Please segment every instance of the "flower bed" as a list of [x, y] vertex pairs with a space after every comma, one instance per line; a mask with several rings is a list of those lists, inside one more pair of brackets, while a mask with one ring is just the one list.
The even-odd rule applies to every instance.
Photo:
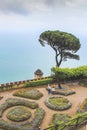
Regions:
[[37, 108], [35, 112], [35, 114], [34, 118], [31, 122], [27, 121], [27, 122], [21, 124], [17, 124], [17, 121], [16, 123], [16, 124], [15, 124], [5, 121], [1, 118], [0, 119], [0, 128], [4, 130], [33, 130], [37, 128], [38, 128], [42, 121], [44, 117], [45, 113], [45, 111], [41, 108]]
[[70, 95], [75, 94], [75, 91], [71, 90], [72, 89], [65, 90], [59, 89], [61, 90], [56, 91], [56, 94], [58, 94], [66, 96]]
[[69, 121], [71, 117], [65, 114], [54, 114], [53, 117], [52, 124], [56, 124], [59, 123], [57, 124]]
[[23, 121], [24, 121], [30, 118], [31, 117], [31, 113], [27, 107], [21, 106], [16, 106], [14, 107], [8, 111], [7, 116], [7, 118], [11, 120], [16, 122]]
[[49, 97], [45, 102], [46, 106], [50, 108], [51, 109], [56, 110], [60, 110], [60, 111], [64, 110], [69, 109], [72, 105], [68, 99], [63, 97], [53, 96], [51, 97]]
[[[4, 130], [33, 130], [37, 128], [41, 123], [44, 117], [45, 113], [45, 112], [42, 108], [38, 108], [38, 104], [34, 102], [27, 101], [22, 99], [8, 98], [2, 105], [1, 103], [0, 110], [0, 117], [1, 115], [0, 122], [0, 128]], [[37, 108], [36, 109], [34, 113], [34, 116], [32, 120], [33, 121], [26, 120], [29, 119], [31, 116], [30, 110], [29, 108], [33, 109]], [[9, 121], [4, 120], [2, 116], [3, 112], [7, 109], [8, 109], [8, 111], [6, 115], [6, 117], [10, 119]], [[19, 121], [21, 122], [17, 124], [18, 121]], [[11, 123], [10, 121], [11, 119]], [[12, 122], [13, 121], [15, 122]], [[26, 122], [23, 122], [24, 121]]]
[[0, 109], [0, 117], [1, 117], [5, 109], [6, 110], [8, 108], [13, 107], [11, 106], [16, 106], [20, 105], [21, 106], [25, 106], [33, 109], [38, 108], [38, 104], [37, 103], [28, 101], [21, 99], [8, 98], [5, 102], [6, 103], [1, 104]]
[[13, 95], [16, 96], [27, 98], [38, 100], [39, 99], [44, 95], [38, 91], [39, 90], [33, 89], [31, 90], [20, 90], [14, 93]]

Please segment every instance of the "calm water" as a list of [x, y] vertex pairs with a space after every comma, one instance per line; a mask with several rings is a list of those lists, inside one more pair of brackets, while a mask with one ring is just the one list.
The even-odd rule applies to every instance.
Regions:
[[[2, 33], [4, 32], [0, 33], [0, 83], [4, 83], [14, 81], [24, 80], [27, 79], [31, 79], [34, 77], [34, 73], [36, 70], [37, 69], [41, 69], [43, 72], [45, 77], [51, 74], [51, 70], [50, 72], [51, 67], [55, 66], [55, 59], [53, 50], [48, 46], [44, 47], [41, 46], [38, 41], [39, 35], [40, 34], [34, 34], [25, 33], [27, 34], [13, 33]], [[81, 58], [81, 59], [79, 62], [75, 61], [76, 62], [71, 61], [66, 63], [66, 66], [73, 67], [71, 66], [85, 65], [85, 61], [83, 53], [82, 52], [85, 47], [84, 45], [82, 49], [79, 53], [79, 54], [82, 53]], [[86, 52], [87, 54], [86, 50], [84, 53]], [[63, 65], [64, 66], [65, 62]]]
[[4, 33], [0, 34], [0, 83], [4, 83], [12, 81], [16, 81], [28, 79], [32, 79], [34, 77], [34, 73], [38, 68], [42, 70], [44, 74], [44, 76], [46, 76], [50, 74], [50, 69], [55, 63], [54, 58], [52, 54], [53, 53], [49, 47], [45, 47], [45, 48], [40, 45], [38, 41], [38, 36], [36, 36], [29, 34], [17, 34], [2, 34]]

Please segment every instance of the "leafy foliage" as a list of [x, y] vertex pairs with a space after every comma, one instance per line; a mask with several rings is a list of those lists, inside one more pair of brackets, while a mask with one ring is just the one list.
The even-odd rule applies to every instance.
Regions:
[[83, 79], [87, 78], [87, 66], [79, 66], [81, 67], [73, 68], [64, 68], [54, 67], [51, 69], [54, 74], [54, 78], [56, 78], [56, 80], [59, 79], [62, 81], [65, 80], [76, 80]]
[[80, 42], [79, 39], [75, 36], [71, 34], [66, 32], [56, 31], [46, 31], [44, 32], [40, 35], [39, 40], [42, 46], [46, 46], [44, 45], [47, 44], [53, 48], [53, 51], [54, 49], [56, 56], [55, 54], [56, 64], [57, 66], [61, 66], [60, 65], [62, 61], [66, 61], [68, 59], [74, 59], [79, 60], [79, 55], [74, 54], [79, 50], [81, 45], [80, 46]]

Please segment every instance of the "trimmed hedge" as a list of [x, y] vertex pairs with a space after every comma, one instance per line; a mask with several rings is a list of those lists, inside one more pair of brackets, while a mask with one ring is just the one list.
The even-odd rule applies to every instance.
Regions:
[[31, 87], [43, 85], [49, 84], [53, 83], [53, 78], [48, 78], [39, 80], [38, 79], [34, 81], [30, 81], [30, 82], [25, 84], [24, 87]]
[[34, 102], [23, 100], [25, 99], [19, 99], [9, 98], [4, 102], [6, 103], [1, 104], [0, 107], [0, 117], [2, 117], [3, 112], [8, 108], [13, 107], [11, 106], [16, 106], [20, 105], [21, 106], [25, 106], [33, 109], [38, 108], [38, 104]]
[[60, 81], [67, 80], [75, 80], [86, 79], [87, 77], [87, 66], [79, 66], [81, 67], [73, 68], [62, 68], [54, 67], [53, 66], [52, 71], [54, 74], [54, 78], [56, 79], [60, 79]]
[[45, 113], [45, 111], [41, 108], [37, 108], [35, 112], [35, 114], [34, 118], [31, 122], [27, 121], [27, 122], [20, 124], [19, 124], [15, 123], [17, 124], [9, 123], [8, 122], [3, 120], [3, 119], [0, 118], [0, 128], [6, 130], [33, 130], [37, 128], [38, 128], [42, 121], [44, 117]]

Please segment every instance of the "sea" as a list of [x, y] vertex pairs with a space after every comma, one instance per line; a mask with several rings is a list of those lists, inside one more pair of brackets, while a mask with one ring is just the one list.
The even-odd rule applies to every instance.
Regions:
[[[56, 65], [55, 60], [55, 54], [53, 50], [50, 46], [47, 45], [44, 47], [40, 44], [38, 39], [40, 34], [32, 32], [34, 33], [26, 32], [28, 33], [23, 32], [17, 33], [19, 32], [0, 32], [0, 84], [2, 83], [6, 83], [11, 82], [23, 80], [32, 79], [34, 78], [34, 73], [37, 69], [41, 69], [43, 73], [43, 76], [47, 76], [51, 75], [51, 68]], [[85, 65], [85, 64], [82, 64], [81, 60], [78, 64], [78, 62], [75, 62], [71, 61], [73, 62], [68, 62], [67, 61], [66, 66], [70, 67], [75, 66], [79, 66], [80, 64]], [[84, 60], [83, 63], [84, 63], [85, 59], [82, 60]], [[82, 51], [78, 53], [80, 53], [83, 51], [81, 50]], [[85, 56], [83, 55], [84, 56], [80, 58], [82, 58]], [[83, 50], [85, 48], [84, 46]], [[65, 67], [65, 65], [62, 66]]]
[[51, 50], [48, 46], [44, 47], [39, 43], [38, 38], [39, 40], [39, 35], [34, 35], [34, 33], [31, 34], [27, 33], [12, 33], [8, 32], [8, 33], [3, 32], [1, 33], [0, 34], [0, 84], [2, 83], [6, 83], [11, 82], [23, 80], [32, 79], [34, 78], [34, 73], [37, 69], [41, 69], [43, 73], [43, 76], [49, 76], [51, 73], [51, 69], [55, 64], [55, 60]]

